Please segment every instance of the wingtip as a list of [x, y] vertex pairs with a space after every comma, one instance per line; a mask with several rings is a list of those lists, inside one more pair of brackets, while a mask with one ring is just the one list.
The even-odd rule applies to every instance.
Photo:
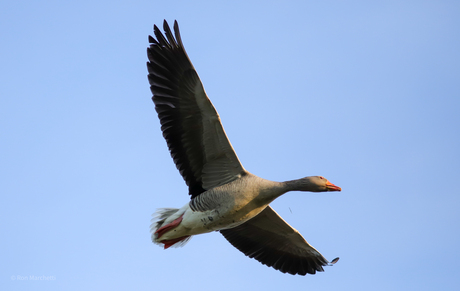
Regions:
[[339, 261], [339, 257], [334, 258], [332, 261], [331, 261], [329, 265], [331, 266], [335, 264]]
[[170, 30], [169, 27], [169, 25], [167, 21], [165, 20], [167, 19], [164, 19], [163, 26], [163, 28], [165, 31]]
[[157, 35], [158, 33], [162, 33], [161, 32], [157, 25], [154, 24], [153, 27], [154, 34]]

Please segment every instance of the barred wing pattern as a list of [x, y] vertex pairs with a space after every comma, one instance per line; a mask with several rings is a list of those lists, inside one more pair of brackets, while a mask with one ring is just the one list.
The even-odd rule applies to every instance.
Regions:
[[308, 273], [314, 274], [318, 271], [324, 271], [322, 266], [330, 265], [337, 262], [338, 258], [334, 259], [331, 264], [313, 247], [304, 239], [300, 233], [286, 222], [268, 205], [261, 213], [243, 224], [231, 229], [220, 230], [224, 237], [235, 247], [249, 257], [257, 260], [263, 264], [285, 273], [304, 275]]
[[232, 181], [240, 177], [246, 173], [231, 145], [220, 122], [220, 117], [206, 94], [199, 77], [187, 55], [182, 42], [177, 21], [174, 24], [175, 37], [174, 37], [166, 20], [164, 26], [165, 35], [154, 25], [154, 32], [156, 39], [151, 36], [149, 38], [150, 46], [148, 50], [148, 78], [153, 96], [152, 98], [161, 123], [161, 129], [177, 168], [189, 187], [189, 193], [192, 199], [205, 191]]

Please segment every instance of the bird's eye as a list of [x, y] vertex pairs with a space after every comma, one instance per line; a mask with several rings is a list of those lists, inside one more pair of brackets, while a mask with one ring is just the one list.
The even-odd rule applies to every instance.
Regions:
[[321, 179], [325, 179], [324, 178], [320, 176], [319, 178]]

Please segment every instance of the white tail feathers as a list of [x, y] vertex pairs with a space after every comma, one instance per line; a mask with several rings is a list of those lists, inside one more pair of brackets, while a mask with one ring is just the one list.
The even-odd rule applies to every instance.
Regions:
[[151, 223], [150, 227], [151, 237], [152, 242], [158, 245], [165, 245], [165, 248], [170, 247], [170, 246], [175, 247], [182, 247], [190, 240], [191, 236], [187, 237], [187, 238], [177, 242], [172, 245], [170, 244], [166, 247], [166, 244], [162, 242], [157, 240], [159, 235], [155, 232], [165, 224], [166, 220], [168, 220], [168, 223], [179, 215], [178, 211], [182, 209], [174, 208], [158, 208], [152, 215]]
[[158, 235], [155, 233], [164, 223], [167, 218], [171, 216], [179, 210], [180, 209], [174, 208], [158, 208], [152, 215], [151, 223], [150, 228], [152, 242], [156, 244], [160, 245], [163, 243], [156, 241]]

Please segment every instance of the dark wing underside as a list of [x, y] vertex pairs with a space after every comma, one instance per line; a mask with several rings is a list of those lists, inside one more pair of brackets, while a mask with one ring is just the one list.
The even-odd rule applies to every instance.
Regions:
[[[322, 267], [331, 264], [314, 248], [302, 237], [300, 233], [288, 224], [269, 206], [255, 217], [243, 224], [234, 228], [220, 231], [231, 244], [246, 255], [257, 260], [263, 264], [285, 273], [304, 275], [308, 274], [314, 274], [318, 271], [324, 271]], [[337, 258], [331, 262], [334, 263], [339, 259]]]
[[189, 187], [189, 193], [193, 198], [206, 190], [228, 183], [245, 174], [245, 171], [238, 159], [225, 133], [220, 121], [220, 117], [207, 96], [200, 80], [183, 47], [177, 22], [174, 23], [175, 38], [165, 20], [164, 23], [165, 37], [155, 25], [154, 32], [156, 38], [149, 36], [150, 46], [147, 51], [149, 60], [147, 64], [148, 70], [148, 77], [153, 95], [152, 99], [159, 117], [164, 138], [166, 139], [170, 153], [178, 169]]

